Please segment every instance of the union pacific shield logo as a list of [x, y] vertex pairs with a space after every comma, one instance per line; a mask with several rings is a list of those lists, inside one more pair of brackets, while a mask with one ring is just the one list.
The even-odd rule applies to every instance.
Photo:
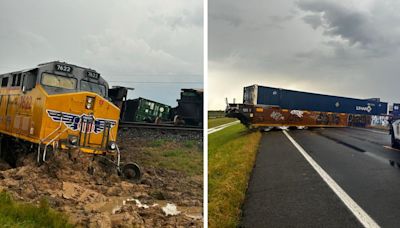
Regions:
[[93, 116], [84, 114], [80, 115], [79, 115], [63, 112], [51, 110], [46, 110], [48, 114], [48, 115], [53, 121], [57, 122], [61, 122], [70, 129], [74, 131], [79, 131], [77, 130], [83, 129], [84, 132], [93, 133], [97, 134], [104, 131], [105, 128], [107, 123], [111, 126], [109, 127], [112, 128], [116, 125], [116, 121], [112, 120], [96, 118]]

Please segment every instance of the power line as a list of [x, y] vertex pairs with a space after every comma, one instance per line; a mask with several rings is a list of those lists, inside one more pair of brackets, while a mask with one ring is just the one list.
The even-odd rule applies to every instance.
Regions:
[[139, 73], [135, 74], [119, 75], [115, 75], [108, 73], [107, 73], [103, 75], [109, 75], [113, 77], [131, 77], [138, 76], [155, 77], [203, 77], [203, 75], [201, 74], [147, 74], [145, 73], [141, 74]]
[[167, 82], [155, 81], [150, 82], [138, 81], [109, 81], [107, 82], [114, 83], [124, 83], [141, 84], [203, 84], [203, 82], [192, 82], [176, 81]]

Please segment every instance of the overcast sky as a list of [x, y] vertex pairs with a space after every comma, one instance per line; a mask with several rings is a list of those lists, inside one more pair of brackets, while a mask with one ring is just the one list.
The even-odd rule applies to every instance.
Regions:
[[209, 0], [209, 109], [225, 109], [225, 97], [242, 102], [243, 86], [254, 84], [358, 98], [380, 97], [382, 101], [400, 102], [400, 13], [400, 1], [392, 0], [365, 0], [361, 1], [347, 0], [291, 0], [269, 1]]
[[140, 96], [176, 106], [176, 100], [179, 96], [180, 88], [203, 88], [203, 0], [197, 0], [120, 0], [116, 1], [100, 0], [74, 0], [70, 1], [60, 0], [0, 0], [0, 73], [5, 73], [35, 66], [40, 63], [56, 60], [64, 61], [97, 70], [112, 85], [120, 85], [134, 87], [135, 91], [129, 95], [134, 98]]

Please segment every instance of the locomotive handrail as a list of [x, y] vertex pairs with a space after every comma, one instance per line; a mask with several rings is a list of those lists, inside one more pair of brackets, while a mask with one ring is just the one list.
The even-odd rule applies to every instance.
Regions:
[[48, 146], [52, 143], [59, 137], [67, 130], [69, 129], [67, 128], [66, 128], [55, 137], [46, 144], [45, 147], [42, 160], [45, 161], [46, 154]]
[[[61, 129], [62, 125], [63, 114], [61, 111], [61, 117], [59, 126], [52, 132], [43, 139], [40, 139], [38, 147], [38, 149], [37, 162], [40, 163], [40, 154], [41, 144], [47, 140], [48, 138], [59, 130]], [[66, 129], [68, 129], [67, 127]]]

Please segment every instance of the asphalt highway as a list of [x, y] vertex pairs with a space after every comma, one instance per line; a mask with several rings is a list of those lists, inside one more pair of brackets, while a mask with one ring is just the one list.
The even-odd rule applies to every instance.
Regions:
[[[246, 227], [362, 227], [359, 217], [354, 216], [356, 212], [343, 202], [343, 197], [334, 192], [283, 132], [279, 130], [264, 133], [261, 142], [255, 165], [250, 180], [244, 204], [241, 226]], [[287, 132], [290, 136], [333, 180], [376, 224], [382, 227], [400, 227], [400, 151], [390, 148], [390, 136], [385, 132], [348, 128], [318, 128], [305, 130], [291, 130]]]

